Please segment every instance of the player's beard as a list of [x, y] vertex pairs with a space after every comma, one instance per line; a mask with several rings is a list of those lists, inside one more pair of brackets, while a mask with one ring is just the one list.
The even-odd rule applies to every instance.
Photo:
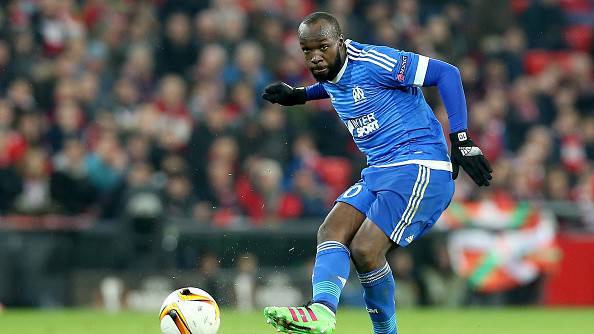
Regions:
[[313, 70], [310, 71], [316, 80], [322, 82], [320, 81], [325, 81], [330, 80], [336, 77], [338, 73], [339, 73], [343, 63], [343, 60], [341, 56], [340, 52], [337, 52], [336, 58], [335, 58], [333, 63], [329, 65], [328, 69], [329, 69], [327, 73], [322, 75], [316, 75], [313, 71]]

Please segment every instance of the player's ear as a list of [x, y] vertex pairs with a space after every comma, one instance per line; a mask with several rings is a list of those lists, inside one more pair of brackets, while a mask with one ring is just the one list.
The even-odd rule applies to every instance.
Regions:
[[338, 42], [338, 44], [341, 48], [344, 44], [344, 38], [343, 34], [340, 34], [339, 37]]

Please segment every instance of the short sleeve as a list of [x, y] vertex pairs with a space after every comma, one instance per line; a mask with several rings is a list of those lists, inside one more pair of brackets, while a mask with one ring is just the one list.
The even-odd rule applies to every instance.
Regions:
[[429, 59], [428, 57], [414, 53], [394, 49], [389, 47], [381, 46], [372, 46], [365, 48], [359, 48], [351, 43], [347, 46], [347, 55], [352, 59], [367, 62], [370, 74], [381, 84], [387, 86], [422, 86], [426, 75]]

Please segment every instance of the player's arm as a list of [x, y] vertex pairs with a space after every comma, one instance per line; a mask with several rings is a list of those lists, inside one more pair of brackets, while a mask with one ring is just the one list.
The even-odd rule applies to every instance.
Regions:
[[480, 149], [473, 142], [468, 135], [467, 130], [467, 107], [460, 73], [457, 67], [442, 61], [428, 58], [420, 55], [415, 73], [414, 83], [426, 86], [437, 86], [439, 91], [449, 119], [450, 127], [450, 139], [452, 144], [450, 157], [453, 169], [453, 179], [457, 177], [460, 165], [469, 174], [476, 184], [481, 185], [488, 186], [492, 177], [491, 174], [492, 170], [488, 162]]
[[272, 103], [277, 103], [285, 106], [289, 106], [303, 104], [310, 100], [315, 100], [327, 98], [329, 97], [322, 85], [318, 83], [305, 87], [293, 87], [283, 82], [277, 82], [267, 86], [264, 91], [262, 98]]
[[413, 53], [396, 50], [388, 47], [379, 47], [375, 50], [369, 51], [366, 59], [382, 66], [371, 66], [373, 75], [384, 85], [405, 87], [416, 86], [437, 86], [447, 112], [451, 127], [450, 137], [452, 144], [450, 157], [453, 169], [453, 179], [457, 177], [460, 165], [479, 186], [490, 184], [492, 169], [480, 150], [467, 135], [467, 111], [466, 102], [459, 70], [454, 66], [448, 63]]

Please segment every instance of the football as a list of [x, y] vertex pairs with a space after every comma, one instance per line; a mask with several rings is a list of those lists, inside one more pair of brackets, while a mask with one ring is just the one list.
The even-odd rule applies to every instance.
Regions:
[[216, 302], [210, 294], [200, 289], [191, 287], [175, 290], [166, 298], [161, 307], [159, 316], [161, 332], [165, 334], [213, 334], [217, 333], [220, 325], [220, 311]]

